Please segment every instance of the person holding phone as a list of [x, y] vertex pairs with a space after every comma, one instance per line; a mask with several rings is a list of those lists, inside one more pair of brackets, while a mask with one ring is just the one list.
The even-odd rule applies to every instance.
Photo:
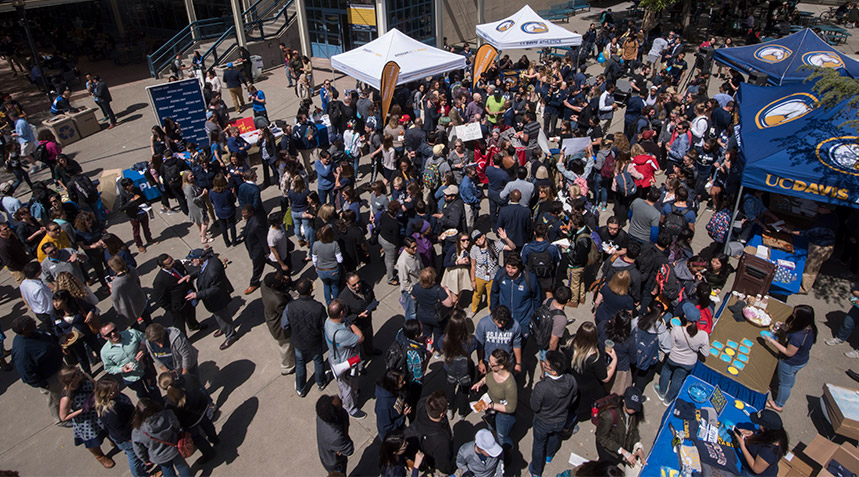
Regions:
[[366, 360], [366, 356], [376, 356], [381, 355], [383, 351], [373, 346], [373, 339], [374, 333], [372, 325], [372, 312], [378, 307], [379, 303], [376, 299], [373, 287], [369, 282], [361, 279], [356, 272], [348, 272], [345, 277], [346, 287], [340, 291], [338, 298], [342, 300], [346, 308], [345, 322], [356, 324], [364, 335], [364, 340], [361, 345], [362, 363]]

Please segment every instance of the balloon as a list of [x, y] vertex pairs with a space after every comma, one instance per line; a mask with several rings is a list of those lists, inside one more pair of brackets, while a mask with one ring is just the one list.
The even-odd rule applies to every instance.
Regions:
[[597, 58], [598, 63], [602, 64], [603, 63], [607, 60], [602, 52], [600, 52]]

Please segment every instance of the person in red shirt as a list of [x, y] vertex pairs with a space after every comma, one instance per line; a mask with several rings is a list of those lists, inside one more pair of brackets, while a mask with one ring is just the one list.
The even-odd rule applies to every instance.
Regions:
[[713, 318], [712, 303], [710, 298], [711, 294], [711, 286], [705, 282], [701, 282], [696, 286], [695, 294], [697, 301], [696, 307], [699, 311], [701, 316], [697, 323], [698, 329], [705, 332], [709, 335], [712, 333], [713, 325]]

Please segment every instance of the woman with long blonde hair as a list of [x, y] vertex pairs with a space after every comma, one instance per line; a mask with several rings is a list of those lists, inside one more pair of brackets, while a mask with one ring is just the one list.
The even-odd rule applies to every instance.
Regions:
[[119, 391], [120, 385], [118, 379], [111, 375], [107, 375], [96, 382], [94, 396], [96, 413], [109, 437], [119, 449], [123, 450], [128, 458], [130, 471], [133, 477], [147, 477], [146, 466], [137, 456], [134, 452], [131, 440], [131, 421], [135, 408], [129, 397]]
[[598, 328], [601, 343], [606, 339], [605, 332], [608, 321], [618, 312], [624, 310], [632, 310], [634, 307], [634, 302], [632, 298], [629, 294], [629, 289], [631, 280], [631, 276], [629, 270], [622, 270], [617, 272], [603, 285], [594, 301], [594, 308], [595, 310], [594, 319]]
[[57, 276], [55, 282], [55, 292], [58, 290], [66, 290], [75, 298], [86, 302], [93, 306], [97, 306], [99, 301], [98, 299], [88, 287], [70, 272], [60, 272]]
[[172, 372], [166, 372], [158, 375], [158, 385], [165, 393], [164, 403], [166, 408], [173, 411], [185, 431], [190, 432], [195, 446], [201, 450], [203, 461], [215, 456], [211, 445], [216, 445], [220, 442], [213, 424], [207, 414], [210, 398], [203, 390], [201, 383], [191, 374], [183, 374], [178, 376]]
[[204, 188], [199, 187], [195, 185], [195, 178], [193, 172], [187, 171], [182, 175], [183, 181], [182, 189], [185, 195], [189, 210], [188, 216], [191, 223], [197, 226], [201, 243], [204, 245], [213, 241], [211, 238], [207, 238], [207, 234], [209, 225], [209, 218], [206, 212], [206, 198], [208, 191]]

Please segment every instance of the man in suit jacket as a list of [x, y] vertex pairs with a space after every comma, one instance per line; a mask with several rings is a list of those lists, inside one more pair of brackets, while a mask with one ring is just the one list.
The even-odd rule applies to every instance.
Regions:
[[242, 217], [246, 224], [244, 229], [245, 245], [252, 263], [252, 274], [248, 288], [243, 292], [246, 296], [256, 291], [260, 286], [260, 281], [266, 262], [266, 258], [269, 252], [267, 241], [268, 226], [265, 216], [256, 213], [255, 209], [250, 204], [246, 204], [242, 209]]
[[218, 347], [222, 350], [228, 349], [237, 339], [236, 331], [232, 323], [229, 307], [234, 289], [226, 275], [223, 263], [216, 257], [211, 249], [192, 249], [187, 256], [199, 270], [192, 273], [192, 277], [197, 279], [197, 291], [188, 293], [185, 298], [189, 301], [196, 300], [202, 301], [206, 309], [212, 313], [218, 325], [219, 329], [212, 335], [216, 337], [224, 335], [226, 340]]
[[509, 238], [516, 246], [517, 253], [521, 251], [523, 247], [531, 235], [531, 227], [530, 212], [528, 208], [520, 205], [521, 194], [519, 190], [515, 189], [510, 193], [509, 204], [500, 209], [497, 227], [505, 230]]
[[261, 293], [264, 309], [264, 317], [270, 333], [277, 342], [281, 357], [281, 375], [287, 375], [295, 372], [295, 354], [291, 340], [291, 329], [283, 327], [282, 318], [287, 305], [292, 299], [288, 289], [290, 283], [287, 277], [274, 271], [265, 276], [262, 284]]
[[186, 322], [191, 331], [205, 330], [206, 325], [198, 323], [195, 316], [195, 307], [185, 299], [188, 293], [194, 290], [191, 278], [181, 262], [174, 260], [169, 254], [161, 254], [157, 260], [160, 269], [155, 278], [153, 285], [153, 296], [157, 304], [163, 308], [173, 319], [173, 326], [186, 334]]

